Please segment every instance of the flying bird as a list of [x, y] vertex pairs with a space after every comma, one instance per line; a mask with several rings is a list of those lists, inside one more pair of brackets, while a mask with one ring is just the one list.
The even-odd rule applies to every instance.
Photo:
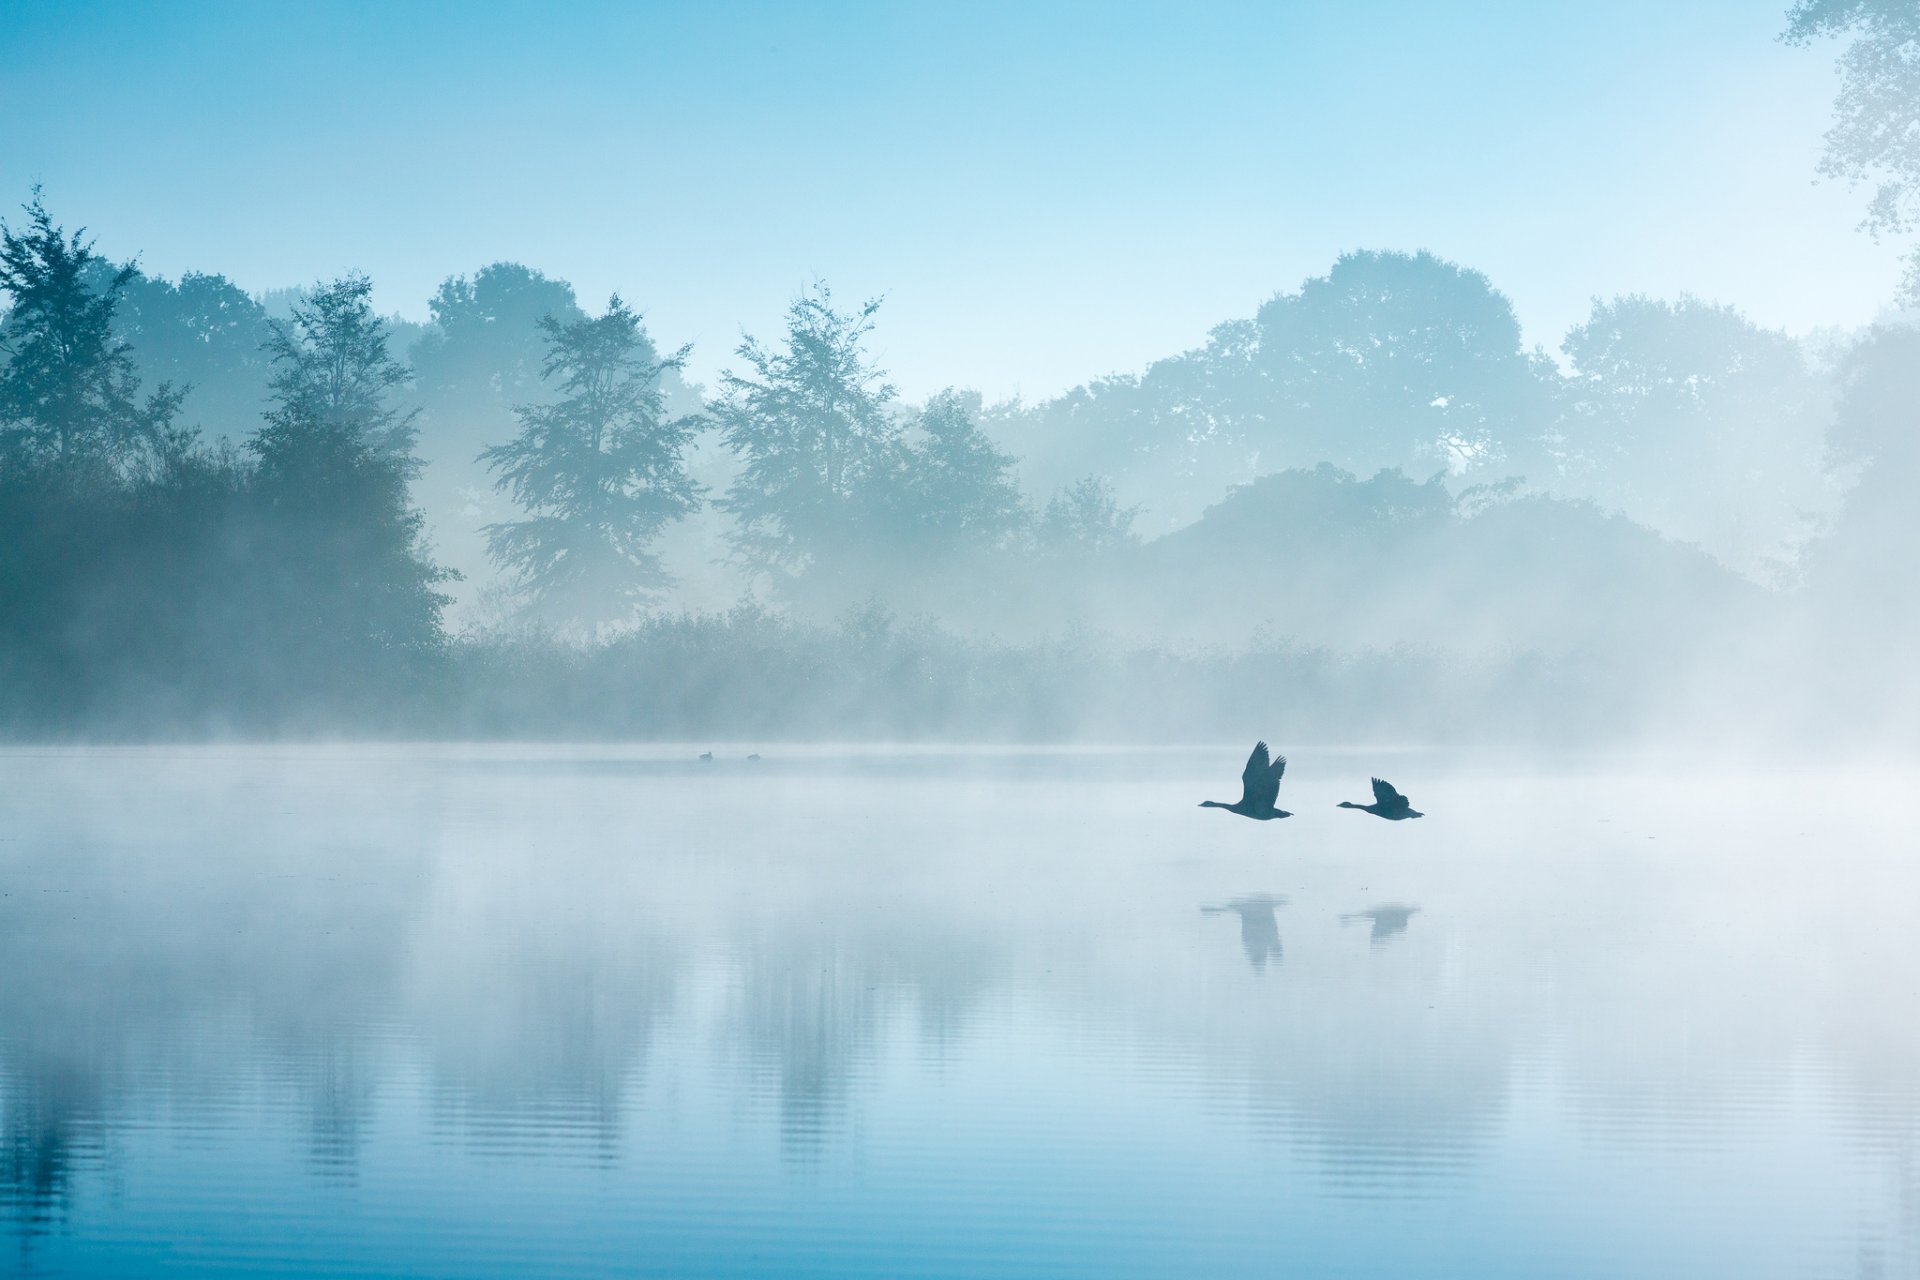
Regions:
[[1231, 804], [1209, 800], [1201, 802], [1200, 807], [1218, 807], [1239, 815], [1263, 821], [1292, 816], [1289, 812], [1276, 808], [1277, 795], [1287, 762], [1284, 756], [1270, 758], [1267, 744], [1260, 740], [1252, 750], [1242, 774], [1243, 794], [1239, 801]]
[[1363, 805], [1345, 801], [1340, 802], [1338, 807], [1361, 810], [1392, 821], [1423, 817], [1424, 813], [1412, 809], [1409, 800], [1389, 783], [1375, 776], [1370, 780], [1375, 799], [1373, 804]]

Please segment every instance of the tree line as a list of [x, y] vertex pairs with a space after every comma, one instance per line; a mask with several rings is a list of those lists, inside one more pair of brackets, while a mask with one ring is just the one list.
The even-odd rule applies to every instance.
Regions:
[[[590, 315], [564, 283], [510, 263], [445, 283], [423, 328], [379, 316], [360, 275], [265, 299], [208, 274], [168, 282], [105, 259], [83, 233], [58, 226], [36, 190], [22, 222], [0, 221], [0, 501], [0, 652], [14, 721], [77, 722], [132, 695], [282, 718], [313, 704], [351, 718], [437, 697], [451, 669], [445, 607], [459, 580], [435, 544], [468, 521], [522, 618], [608, 636], [674, 597], [661, 543], [691, 519], [719, 520], [725, 555], [760, 591], [820, 618], [885, 598], [920, 613], [1007, 619], [1006, 602], [1065, 621], [1149, 588], [1171, 600], [1218, 576], [1182, 548], [1207, 547], [1228, 567], [1237, 548], [1222, 531], [1288, 528], [1294, 559], [1366, 574], [1340, 547], [1387, 544], [1374, 529], [1447, 529], [1527, 495], [1586, 498], [1671, 531], [1718, 504], [1773, 530], [1771, 547], [1828, 594], [1866, 591], [1874, 548], [1911, 531], [1897, 498], [1919, 464], [1902, 445], [1918, 389], [1899, 381], [1914, 346], [1910, 330], [1881, 329], [1823, 361], [1722, 306], [1632, 298], [1600, 302], [1554, 357], [1523, 349], [1510, 304], [1480, 275], [1426, 254], [1355, 253], [1184, 355], [1032, 405], [991, 405], [959, 388], [907, 405], [869, 353], [879, 302], [841, 306], [823, 283], [792, 301], [777, 340], [744, 339], [710, 395], [686, 382], [687, 349], [657, 350], [639, 312], [618, 296]], [[1536, 501], [1496, 527], [1517, 543], [1580, 524], [1623, 582], [1666, 555]], [[1344, 487], [1340, 476], [1424, 465], [1439, 478], [1425, 487]], [[1495, 562], [1503, 545], [1424, 532], [1412, 543]], [[1701, 569], [1668, 565], [1693, 602], [1721, 591]], [[1141, 517], [1195, 534], [1145, 549]], [[1234, 627], [1280, 621], [1241, 606], [1218, 614]], [[432, 479], [452, 472], [482, 483], [457, 491]], [[1420, 493], [1382, 506], [1358, 494]]]

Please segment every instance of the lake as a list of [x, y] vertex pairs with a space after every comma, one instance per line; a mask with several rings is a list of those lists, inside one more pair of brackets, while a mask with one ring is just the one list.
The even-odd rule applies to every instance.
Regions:
[[[791, 747], [641, 747], [391, 746], [0, 749], [0, 1272], [37, 1276], [283, 1275], [1865, 1277], [1920, 1276], [1920, 891], [1911, 772], [1691, 771], [1642, 758], [1330, 751], [1279, 742], [1294, 760], [1280, 799], [1297, 817], [1261, 824], [1195, 805], [1236, 798], [1245, 745], [1149, 752]], [[1365, 799], [1371, 771], [1392, 779], [1428, 817], [1394, 824], [1332, 806]]]

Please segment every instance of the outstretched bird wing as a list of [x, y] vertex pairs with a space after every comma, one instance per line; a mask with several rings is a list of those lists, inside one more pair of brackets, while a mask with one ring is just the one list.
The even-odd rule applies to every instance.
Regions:
[[1371, 781], [1376, 804], [1388, 808], [1397, 808], [1409, 806], [1409, 801], [1389, 783], [1375, 776]]
[[1271, 760], [1267, 743], [1259, 741], [1250, 755], [1242, 775], [1243, 787], [1242, 804], [1269, 809], [1276, 801], [1281, 777], [1286, 767], [1285, 757]]

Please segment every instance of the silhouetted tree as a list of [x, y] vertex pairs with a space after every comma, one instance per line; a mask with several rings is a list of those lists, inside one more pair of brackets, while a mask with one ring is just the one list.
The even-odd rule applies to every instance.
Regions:
[[1828, 396], [1797, 342], [1788, 335], [1756, 326], [1736, 310], [1684, 296], [1674, 303], [1634, 296], [1596, 303], [1588, 320], [1571, 331], [1561, 347], [1571, 366], [1555, 444], [1562, 456], [1559, 488], [1625, 511], [1673, 536], [1699, 543], [1743, 571], [1757, 572], [1770, 562], [1784, 564], [1829, 496], [1820, 466]]
[[1840, 370], [1841, 395], [1830, 440], [1830, 463], [1841, 475], [1855, 479], [1830, 535], [1811, 547], [1808, 583], [1832, 619], [1845, 619], [1871, 652], [1904, 661], [1920, 629], [1920, 604], [1906, 584], [1905, 569], [1920, 556], [1920, 522], [1915, 515], [1915, 494], [1920, 491], [1920, 330], [1902, 326], [1876, 327], [1844, 357]]
[[119, 297], [135, 273], [131, 266], [107, 273], [98, 290], [89, 284], [104, 264], [81, 230], [70, 234], [55, 226], [36, 187], [22, 231], [0, 222], [0, 288], [10, 300], [0, 340], [7, 359], [0, 371], [0, 461], [16, 465], [49, 462], [68, 467], [121, 462], [143, 445], [163, 448], [181, 443], [169, 433], [180, 395], [164, 384], [145, 404], [138, 400], [139, 382], [127, 344], [114, 335], [114, 316]]
[[429, 302], [431, 322], [409, 350], [414, 396], [421, 409], [416, 450], [423, 462], [414, 489], [432, 530], [438, 555], [474, 581], [461, 594], [471, 599], [474, 591], [495, 578], [483, 528], [515, 517], [511, 501], [496, 492], [479, 453], [518, 432], [517, 407], [551, 402], [555, 389], [540, 378], [548, 344], [539, 322], [548, 314], [565, 323], [584, 317], [571, 285], [515, 263], [496, 262], [472, 274], [445, 279]]
[[1103, 477], [1088, 476], [1064, 488], [1050, 500], [1041, 518], [1040, 531], [1042, 543], [1049, 548], [1081, 554], [1102, 554], [1139, 543], [1133, 528], [1139, 508], [1120, 504], [1114, 495], [1112, 484]]
[[[269, 398], [271, 323], [264, 307], [224, 277], [189, 271], [174, 282], [135, 271], [118, 295], [114, 329], [126, 345], [143, 384], [168, 384], [183, 389], [182, 419], [215, 436], [238, 442], [256, 427]], [[102, 263], [102, 275], [113, 270]]]
[[[1846, 181], [1850, 186], [1871, 185], [1874, 191], [1861, 227], [1873, 235], [1906, 236], [1920, 218], [1920, 149], [1913, 140], [1920, 131], [1920, 62], [1913, 51], [1920, 46], [1920, 10], [1909, 0], [1796, 0], [1782, 38], [1791, 44], [1806, 45], [1819, 38], [1852, 37], [1840, 57], [1841, 83], [1820, 169], [1824, 175]], [[1910, 255], [1904, 286], [1908, 302], [1920, 302], [1920, 248]]]
[[491, 525], [486, 529], [491, 556], [514, 575], [535, 610], [584, 622], [610, 621], [672, 581], [650, 548], [663, 528], [697, 508], [700, 489], [687, 474], [682, 458], [699, 419], [666, 413], [661, 377], [684, 366], [687, 347], [664, 359], [655, 358], [638, 316], [615, 295], [599, 318], [564, 321], [550, 315], [538, 321], [549, 348], [540, 374], [561, 392], [557, 402], [518, 409], [522, 430], [513, 441], [484, 451], [483, 460], [500, 474], [496, 484], [528, 513], [528, 519]]
[[270, 667], [264, 679], [285, 678], [294, 689], [379, 700], [394, 683], [418, 679], [445, 642], [439, 616], [447, 598], [434, 588], [448, 575], [431, 563], [421, 536], [422, 518], [409, 504], [411, 413], [400, 413], [390, 398], [407, 373], [389, 354], [384, 325], [370, 308], [370, 282], [355, 275], [318, 287], [273, 334], [272, 406], [248, 447], [258, 460], [253, 492], [258, 506], [258, 625], [276, 630], [255, 643]]
[[1257, 350], [1257, 327], [1244, 319], [1217, 326], [1204, 346], [1151, 364], [1144, 373], [1104, 376], [1046, 402], [1027, 407], [998, 405], [984, 415], [1000, 439], [1021, 439], [1028, 483], [1044, 491], [1093, 470], [1112, 477], [1116, 488], [1152, 508], [1156, 526], [1165, 527], [1192, 519], [1230, 485], [1250, 480], [1260, 468], [1277, 465], [1268, 418], [1276, 403], [1250, 361]]
[[443, 282], [429, 303], [432, 324], [408, 354], [424, 408], [424, 447], [430, 459], [443, 455], [466, 463], [488, 439], [500, 439], [499, 428], [513, 422], [518, 408], [547, 400], [552, 390], [541, 374], [551, 346], [541, 322], [549, 316], [563, 324], [584, 318], [571, 285], [518, 264], [501, 262]]
[[784, 347], [769, 349], [750, 336], [737, 348], [746, 370], [721, 375], [722, 398], [711, 412], [727, 444], [744, 465], [721, 505], [736, 521], [730, 537], [736, 556], [749, 567], [789, 582], [805, 571], [833, 574], [865, 554], [875, 532], [876, 483], [884, 485], [896, 466], [901, 428], [890, 412], [895, 392], [864, 350], [878, 299], [846, 313], [834, 309], [829, 288], [821, 283], [789, 306]]
[[947, 390], [935, 395], [913, 420], [919, 436], [902, 451], [900, 494], [902, 520], [918, 550], [932, 552], [1000, 547], [1026, 527], [1030, 518], [1018, 485], [1011, 474], [1015, 459], [997, 449], [979, 425], [981, 402], [978, 393]]
[[410, 469], [415, 411], [401, 413], [392, 403], [392, 393], [409, 380], [408, 370], [390, 355], [386, 325], [371, 309], [371, 281], [356, 274], [315, 288], [305, 299], [293, 305], [290, 320], [271, 324], [267, 348], [273, 364], [269, 379], [271, 400], [265, 423], [250, 445], [269, 469], [297, 468], [306, 452], [317, 451], [318, 456], [366, 452], [393, 460]]
[[1263, 473], [1326, 461], [1367, 474], [1385, 466], [1497, 475], [1520, 471], [1543, 483], [1553, 477], [1545, 439], [1552, 424], [1558, 377], [1548, 357], [1521, 349], [1519, 325], [1508, 300], [1481, 275], [1424, 253], [1361, 252], [1342, 256], [1328, 273], [1268, 301], [1254, 319], [1221, 324], [1198, 349], [1154, 363], [1142, 374], [1100, 378], [1039, 406], [993, 415], [1001, 439], [1020, 437], [1032, 480], [1049, 485], [1091, 470], [1114, 477], [1118, 494], [1151, 508], [1158, 528], [1188, 521], [1227, 488]]
[[1444, 467], [1456, 470], [1536, 465], [1533, 440], [1547, 429], [1551, 410], [1550, 363], [1521, 349], [1519, 326], [1510, 303], [1483, 275], [1425, 253], [1361, 252], [1341, 256], [1327, 276], [1307, 280], [1298, 292], [1276, 296], [1258, 311], [1257, 352], [1249, 362], [1271, 398], [1256, 442], [1265, 458], [1334, 463], [1363, 473], [1387, 466]]

